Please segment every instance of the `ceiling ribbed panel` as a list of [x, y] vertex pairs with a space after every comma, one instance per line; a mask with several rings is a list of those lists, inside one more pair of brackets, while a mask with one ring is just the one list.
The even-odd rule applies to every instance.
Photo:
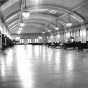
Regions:
[[[51, 28], [53, 31], [55, 27], [55, 26], [59, 27], [59, 30], [63, 30], [64, 26], [65, 28], [67, 23], [72, 23], [74, 25], [81, 24], [83, 22], [87, 21], [88, 17], [88, 0], [22, 0], [22, 2], [21, 4], [21, 0], [8, 0], [8, 2], [7, 2], [1, 6], [1, 13], [3, 14], [3, 18], [10, 31], [13, 33], [17, 33], [17, 32], [19, 29], [19, 25], [21, 22], [25, 23], [25, 27], [24, 25], [22, 32], [25, 33], [36, 33], [41, 32], [41, 34], [44, 30], [46, 32]], [[29, 12], [29, 16], [26, 20], [22, 15], [22, 13], [26, 11], [28, 14]]]

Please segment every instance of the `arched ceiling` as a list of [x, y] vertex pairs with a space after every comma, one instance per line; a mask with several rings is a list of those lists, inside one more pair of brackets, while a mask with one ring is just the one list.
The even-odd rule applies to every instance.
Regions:
[[[87, 21], [88, 19], [88, 7], [87, 3], [88, 5], [88, 0], [7, 0], [7, 2], [6, 2], [1, 6], [0, 10], [3, 16], [4, 21], [11, 33], [17, 33], [17, 32], [19, 29], [19, 24], [21, 21], [25, 23], [25, 26], [23, 28], [22, 33], [37, 33], [48, 32], [48, 30], [54, 31], [55, 30], [55, 26], [56, 26], [60, 29], [58, 30], [63, 30], [63, 28], [66, 28], [66, 24], [68, 23], [72, 23], [74, 25], [80, 24]], [[30, 13], [30, 14], [29, 18], [25, 19], [21, 14], [23, 13], [21, 12], [25, 12], [25, 11]]]

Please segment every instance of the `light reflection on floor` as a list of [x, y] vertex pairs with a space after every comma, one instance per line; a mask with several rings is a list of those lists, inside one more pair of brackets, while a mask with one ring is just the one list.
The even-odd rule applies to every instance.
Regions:
[[85, 51], [80, 52], [75, 50], [68, 50], [58, 49], [50, 48], [43, 46], [37, 46], [24, 45], [20, 46], [17, 46], [11, 49], [9, 49], [3, 52], [0, 52], [0, 88], [88, 88], [88, 52], [83, 52]]

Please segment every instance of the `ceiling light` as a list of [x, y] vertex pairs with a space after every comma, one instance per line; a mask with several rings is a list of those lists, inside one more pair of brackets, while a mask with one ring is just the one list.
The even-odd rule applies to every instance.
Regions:
[[20, 30], [16, 33], [19, 34], [21, 33], [21, 30]]
[[41, 32], [44, 34], [46, 32]]
[[48, 32], [51, 32], [51, 30], [48, 30]]
[[20, 37], [16, 37], [16, 40], [20, 40]]
[[3, 30], [1, 26], [0, 25], [0, 30], [2, 33]]
[[59, 28], [57, 27], [55, 27], [55, 30], [59, 30]]
[[56, 11], [55, 10], [51, 10], [50, 13], [55, 14], [56, 14]]
[[20, 28], [18, 29], [21, 31], [24, 29]]
[[39, 5], [41, 2], [41, 0], [31, 0], [30, 4], [31, 3], [33, 5]]
[[22, 16], [27, 19], [28, 17], [29, 19], [30, 13], [28, 12], [24, 12], [23, 11]]

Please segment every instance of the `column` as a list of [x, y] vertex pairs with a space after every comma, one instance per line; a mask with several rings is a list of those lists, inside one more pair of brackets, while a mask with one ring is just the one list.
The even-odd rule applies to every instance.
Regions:
[[87, 37], [86, 30], [85, 26], [81, 26], [80, 35], [80, 39], [82, 43], [86, 43]]
[[0, 34], [0, 49], [2, 49], [2, 34]]

